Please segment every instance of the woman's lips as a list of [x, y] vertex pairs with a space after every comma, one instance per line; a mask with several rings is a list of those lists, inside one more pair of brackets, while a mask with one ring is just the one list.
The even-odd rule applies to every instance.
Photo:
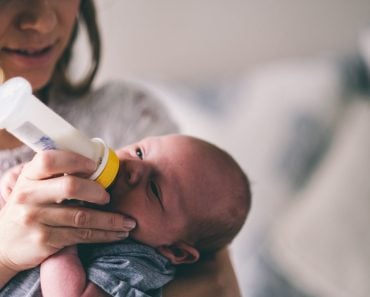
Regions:
[[52, 60], [56, 48], [56, 44], [52, 44], [44, 47], [34, 48], [13, 48], [3, 47], [1, 50], [6, 57], [16, 64], [23, 67], [33, 67], [37, 66], [40, 67], [49, 64]]
[[19, 49], [3, 48], [4, 51], [10, 53], [11, 53], [28, 56], [38, 56], [43, 54], [50, 50], [53, 47], [51, 46], [53, 45], [38, 49]]

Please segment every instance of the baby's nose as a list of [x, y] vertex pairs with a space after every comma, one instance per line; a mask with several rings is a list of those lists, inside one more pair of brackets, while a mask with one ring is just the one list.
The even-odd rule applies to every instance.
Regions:
[[128, 163], [130, 164], [126, 163], [127, 171], [127, 182], [130, 187], [134, 187], [140, 184], [140, 182], [144, 179], [145, 179], [149, 172], [149, 166], [146, 164], [141, 160], [134, 160]]

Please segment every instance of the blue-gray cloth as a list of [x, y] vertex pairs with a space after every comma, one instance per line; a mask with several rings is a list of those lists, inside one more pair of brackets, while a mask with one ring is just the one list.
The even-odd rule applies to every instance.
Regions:
[[[126, 241], [112, 244], [84, 245], [79, 245], [79, 254], [86, 271], [89, 280], [93, 282], [110, 295], [118, 297], [144, 297], [153, 296], [157, 297], [161, 296], [161, 288], [173, 278], [175, 273], [175, 269], [168, 259], [159, 254], [152, 248], [132, 241], [126, 240]], [[11, 280], [0, 292], [0, 297], [41, 297], [40, 278], [40, 269], [38, 267], [20, 273]]]

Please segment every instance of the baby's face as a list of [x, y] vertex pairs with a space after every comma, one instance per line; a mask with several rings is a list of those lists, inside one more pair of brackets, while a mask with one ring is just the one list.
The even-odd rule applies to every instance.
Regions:
[[204, 210], [207, 199], [196, 199], [204, 190], [202, 182], [198, 180], [197, 168], [201, 168], [202, 156], [195, 153], [192, 139], [177, 135], [148, 138], [118, 150], [117, 154], [120, 160], [120, 171], [115, 184], [111, 192], [110, 210], [119, 212], [129, 216], [136, 220], [138, 226], [130, 233], [133, 238], [154, 247], [171, 244], [181, 239], [188, 222], [194, 213]]

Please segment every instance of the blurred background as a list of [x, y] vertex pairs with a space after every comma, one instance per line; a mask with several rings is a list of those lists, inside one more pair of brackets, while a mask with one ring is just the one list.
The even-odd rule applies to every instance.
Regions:
[[[370, 2], [366, 0], [297, 0], [192, 0], [180, 1], [160, 0], [154, 1], [96, 0], [104, 45], [102, 66], [98, 75], [98, 85], [112, 79], [135, 81], [157, 93], [180, 124], [183, 132], [205, 138], [228, 150], [241, 164], [251, 179], [254, 198], [252, 212], [245, 227], [229, 248], [243, 297], [291, 296], [370, 297], [370, 99]], [[83, 59], [85, 50], [82, 40], [79, 48]]]

